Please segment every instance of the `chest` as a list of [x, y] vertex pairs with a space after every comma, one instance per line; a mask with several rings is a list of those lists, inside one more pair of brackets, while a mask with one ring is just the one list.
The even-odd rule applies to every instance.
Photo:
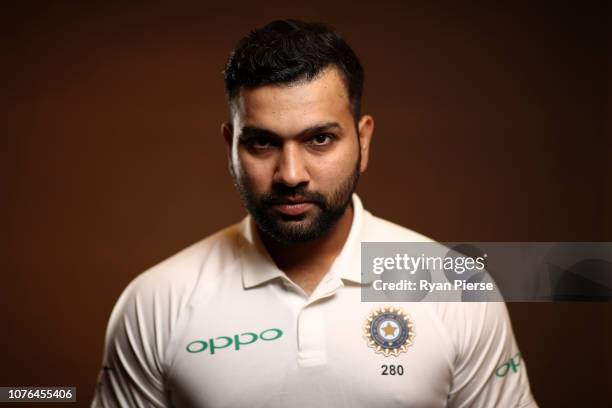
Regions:
[[[175, 339], [171, 367], [167, 385], [174, 405], [182, 407], [311, 407], [357, 407], [444, 406], [451, 379], [448, 347], [440, 339], [440, 333], [422, 304], [377, 304], [360, 302], [359, 289], [343, 288], [335, 294], [308, 305], [299, 296], [273, 290], [266, 290], [239, 297], [213, 297], [192, 310], [182, 323], [180, 336]], [[371, 317], [382, 306], [394, 306], [409, 315], [411, 342], [401, 353], [386, 356], [383, 349], [376, 350], [376, 343], [372, 344]], [[380, 318], [374, 331], [380, 333], [378, 340], [384, 342], [384, 336], [402, 342], [398, 325], [389, 319], [385, 330], [385, 320]]]

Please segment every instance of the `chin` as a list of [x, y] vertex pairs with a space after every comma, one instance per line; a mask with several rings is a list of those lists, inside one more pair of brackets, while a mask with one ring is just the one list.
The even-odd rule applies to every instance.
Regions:
[[321, 237], [325, 232], [320, 229], [313, 220], [308, 220], [282, 221], [278, 220], [275, 224], [272, 230], [268, 232], [274, 239], [282, 243], [289, 244], [302, 243], [311, 241]]

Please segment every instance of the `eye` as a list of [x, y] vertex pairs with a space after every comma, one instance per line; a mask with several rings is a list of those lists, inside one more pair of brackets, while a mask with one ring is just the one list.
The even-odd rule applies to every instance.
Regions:
[[310, 142], [315, 146], [323, 146], [327, 145], [331, 143], [333, 139], [330, 135], [326, 134], [318, 134], [316, 135], [310, 139]]
[[261, 150], [268, 149], [272, 147], [272, 142], [269, 138], [263, 137], [255, 137], [249, 140], [249, 142], [250, 147], [254, 149]]

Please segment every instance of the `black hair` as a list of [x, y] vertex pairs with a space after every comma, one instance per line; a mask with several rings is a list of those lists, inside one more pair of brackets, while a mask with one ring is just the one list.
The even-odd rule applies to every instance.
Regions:
[[240, 41], [232, 52], [223, 73], [227, 100], [230, 105], [242, 87], [249, 88], [271, 84], [290, 84], [304, 80], [309, 81], [313, 79], [323, 70], [332, 65], [338, 68], [342, 74], [348, 94], [351, 109], [356, 121], [360, 118], [361, 99], [364, 77], [362, 65], [351, 47], [329, 26], [318, 23], [309, 23], [292, 19], [273, 21], [263, 27], [252, 31]]

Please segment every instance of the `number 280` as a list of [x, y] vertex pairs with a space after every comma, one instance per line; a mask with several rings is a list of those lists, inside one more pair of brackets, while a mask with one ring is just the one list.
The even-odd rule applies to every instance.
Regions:
[[382, 370], [381, 375], [400, 375], [400, 376], [404, 374], [404, 369], [402, 365], [382, 365], [381, 368]]

